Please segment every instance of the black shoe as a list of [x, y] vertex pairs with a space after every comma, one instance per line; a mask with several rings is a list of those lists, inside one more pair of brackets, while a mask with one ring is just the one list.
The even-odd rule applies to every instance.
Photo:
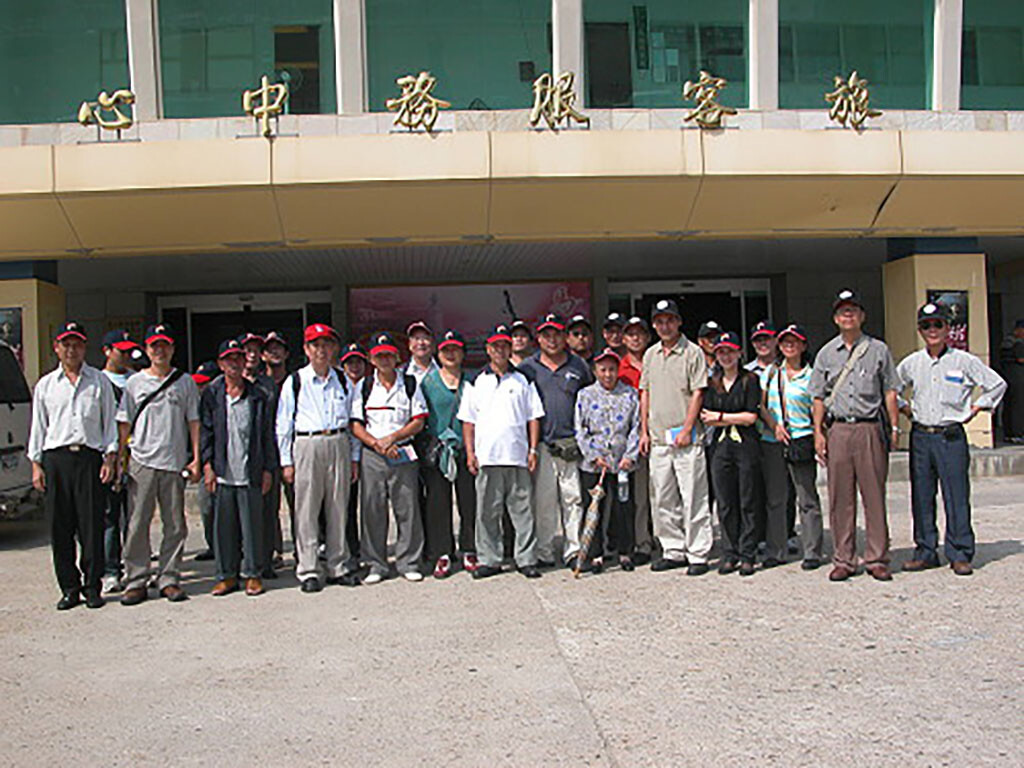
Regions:
[[361, 581], [355, 573], [345, 573], [340, 576], [334, 577], [329, 577], [325, 580], [328, 585], [334, 585], [350, 587], [360, 586]]
[[646, 565], [651, 562], [651, 556], [649, 553], [636, 551], [633, 555], [632, 558], [633, 563], [638, 566]]
[[590, 564], [590, 572], [595, 575], [602, 573], [604, 569], [604, 565], [603, 562], [593, 562], [593, 560]]
[[722, 560], [719, 565], [718, 572], [721, 575], [728, 575], [736, 571], [738, 567], [737, 561], [733, 560]]
[[73, 590], [63, 594], [56, 607], [60, 611], [68, 610], [80, 604], [81, 598], [78, 590]]
[[322, 591], [322, 586], [317, 578], [313, 577], [302, 581], [301, 590], [304, 593], [314, 593]]
[[102, 598], [98, 589], [88, 589], [84, 591], [86, 606], [91, 609], [95, 609], [103, 607], [106, 601]]
[[745, 561], [740, 564], [739, 568], [739, 572], [740, 576], [750, 576], [754, 574], [755, 570], [754, 564], [753, 562]]
[[631, 572], [635, 570], [635, 564], [633, 560], [629, 558], [625, 558], [620, 561], [620, 569], [627, 572]]
[[263, 580], [271, 580], [279, 578], [278, 574], [276, 572], [273, 568], [265, 568], [260, 575]]
[[709, 570], [709, 566], [705, 563], [696, 563], [689, 565], [687, 571], [687, 576], [700, 576], [706, 574]]
[[686, 559], [680, 560], [675, 560], [667, 558], [662, 558], [651, 564], [651, 571], [660, 572], [685, 567], [687, 563]]
[[542, 568], [554, 568], [555, 564], [553, 561], [537, 560], [536, 566]]
[[196, 554], [194, 558], [195, 561], [211, 561], [215, 559], [214, 553], [209, 549], [205, 549]]
[[[480, 564], [472, 575], [474, 579], [482, 579], [497, 575], [501, 573], [501, 567], [484, 565]], [[536, 566], [531, 566], [535, 570], [536, 572]], [[539, 577], [539, 572], [537, 574]]]
[[526, 578], [531, 579], [540, 578], [542, 574], [536, 565], [527, 565], [517, 569]]
[[780, 566], [784, 564], [784, 562], [775, 558], [766, 558], [762, 563], [762, 569], [767, 569], [774, 568]]
[[820, 567], [821, 564], [819, 560], [815, 559], [807, 559], [802, 561], [801, 565], [801, 569], [807, 571], [815, 570]]

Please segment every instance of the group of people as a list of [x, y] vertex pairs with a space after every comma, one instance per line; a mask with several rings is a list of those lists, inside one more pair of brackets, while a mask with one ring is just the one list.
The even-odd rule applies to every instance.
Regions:
[[[367, 348], [343, 341], [330, 325], [314, 322], [303, 331], [306, 365], [289, 372], [289, 342], [276, 331], [223, 340], [215, 362], [205, 363], [191, 376], [172, 366], [176, 337], [167, 323], [147, 327], [142, 346], [119, 329], [103, 337], [104, 370], [85, 364], [86, 332], [76, 321], [62, 325], [53, 342], [60, 365], [36, 385], [28, 453], [49, 521], [61, 608], [104, 605], [102, 593], [123, 590], [122, 605], [138, 605], [153, 589], [172, 603], [188, 599], [180, 584], [186, 532], [184, 497], [186, 481], [198, 482], [208, 549], [197, 557], [216, 561], [214, 595], [259, 594], [282, 566], [281, 495], [290, 511], [296, 575], [303, 592], [381, 582], [393, 573], [386, 540], [392, 515], [397, 529], [393, 569], [407, 581], [447, 577], [461, 568], [478, 580], [501, 573], [507, 560], [527, 579], [560, 565], [595, 574], [611, 566], [630, 571], [648, 562], [656, 573], [684, 567], [691, 577], [708, 572], [713, 548], [712, 507], [720, 520], [719, 573], [749, 576], [762, 569], [786, 563], [798, 508], [803, 569], [817, 569], [825, 557], [816, 465], [827, 467], [833, 582], [849, 579], [860, 565], [877, 580], [891, 580], [885, 487], [889, 450], [899, 435], [898, 411], [909, 417], [914, 554], [903, 570], [921, 570], [939, 565], [935, 491], [941, 483], [946, 515], [945, 556], [956, 574], [968, 575], [974, 553], [965, 424], [980, 411], [996, 407], [1007, 385], [975, 356], [948, 346], [949, 314], [940, 304], [924, 304], [917, 316], [924, 347], [896, 365], [885, 343], [862, 332], [866, 310], [855, 292], [844, 289], [835, 299], [832, 318], [840, 333], [822, 346], [811, 364], [809, 334], [798, 324], [757, 323], [749, 334], [756, 356], [744, 366], [741, 337], [707, 320], [693, 342], [683, 334], [680, 307], [669, 298], [654, 303], [650, 319], [609, 314], [601, 327], [604, 346], [594, 353], [589, 319], [546, 314], [534, 327], [522, 320], [496, 324], [485, 338], [487, 363], [475, 373], [465, 370], [466, 341], [456, 328], [438, 334], [418, 320], [407, 327], [408, 363], [391, 332], [376, 333]], [[856, 495], [864, 498], [866, 541], [862, 559], [856, 553]], [[149, 534], [155, 508], [159, 507], [163, 537], [153, 564]], [[149, 365], [132, 374], [130, 358], [143, 348]]]

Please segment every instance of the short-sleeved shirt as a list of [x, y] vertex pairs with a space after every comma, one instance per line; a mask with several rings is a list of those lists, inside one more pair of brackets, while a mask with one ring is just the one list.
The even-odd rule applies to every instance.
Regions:
[[474, 424], [474, 450], [480, 466], [504, 466], [527, 467], [529, 448], [528, 421], [544, 417], [544, 407], [535, 385], [514, 367], [500, 376], [488, 365], [476, 374], [465, 388], [457, 417], [460, 421]]
[[619, 380], [636, 389], [639, 389], [640, 380], [642, 371], [642, 365], [638, 365], [634, 363], [630, 355], [627, 354], [622, 357], [619, 367]]
[[883, 341], [864, 335], [848, 349], [841, 336], [834, 337], [821, 348], [816, 357], [809, 387], [812, 398], [825, 400], [831, 393], [842, 369], [861, 340], [867, 340], [868, 348], [855, 364], [836, 397], [830, 410], [831, 415], [840, 419], [871, 419], [877, 417], [883, 405], [885, 392], [898, 390], [899, 385], [896, 369], [891, 353]]
[[233, 486], [248, 486], [248, 458], [251, 428], [251, 407], [249, 399], [244, 397], [232, 397], [225, 392], [227, 438], [225, 476], [217, 480], [223, 484]]
[[913, 387], [911, 406], [914, 422], [933, 427], [964, 423], [971, 417], [972, 395], [975, 386], [983, 390], [976, 403], [980, 408], [993, 409], [998, 405], [1007, 388], [1006, 381], [975, 356], [965, 351], [946, 347], [943, 353], [934, 359], [924, 348], [912, 353], [903, 359], [897, 368], [901, 389], [909, 386]]
[[422, 384], [425, 377], [430, 373], [439, 369], [439, 367], [435, 359], [431, 358], [428, 365], [425, 368], [420, 366], [415, 359], [411, 359], [405, 364], [399, 367], [399, 374], [407, 374], [413, 376], [416, 380], [418, 384]]
[[[762, 373], [760, 380], [762, 391], [766, 393], [766, 407], [776, 422], [782, 425], [783, 417], [779, 394], [780, 375], [782, 378], [782, 389], [785, 397], [786, 417], [790, 438], [798, 438], [813, 435], [812, 402], [809, 390], [812, 369], [810, 365], [805, 365], [794, 378], [789, 378], [784, 365], [771, 366]], [[778, 442], [772, 432], [765, 430], [759, 435], [764, 442]]]
[[[719, 391], [712, 385], [708, 386], [704, 393], [703, 408], [713, 412], [732, 413], [751, 413], [758, 414], [760, 410], [761, 394], [759, 379], [756, 373], [749, 371], [744, 371], [737, 377], [730, 389]], [[731, 425], [716, 428], [716, 438], [728, 439], [730, 435], [735, 435], [744, 442], [756, 442], [759, 438], [757, 429], [755, 425], [746, 426]]]
[[[648, 349], [644, 355], [639, 389], [649, 392], [648, 428], [652, 444], [666, 446], [665, 434], [667, 430], [683, 425], [692, 395], [707, 387], [708, 375], [705, 355], [698, 345], [690, 341], [684, 336], [680, 336], [679, 340], [665, 353], [663, 343], [657, 343]], [[703, 427], [697, 422], [698, 441], [702, 438]]]
[[[139, 417], [131, 441], [132, 459], [147, 467], [167, 471], [179, 471], [187, 464], [190, 441], [188, 424], [199, 419], [199, 391], [191, 376], [184, 374], [146, 406]], [[141, 371], [128, 379], [117, 417], [118, 422], [131, 424], [142, 401], [164, 383], [165, 379]]]
[[545, 414], [541, 423], [541, 441], [547, 443], [574, 436], [574, 416], [576, 399], [580, 390], [594, 381], [593, 375], [585, 360], [572, 353], [567, 353], [564, 362], [553, 371], [541, 361], [541, 353], [537, 352], [523, 363], [518, 369], [534, 384], [543, 404]]
[[352, 420], [362, 422], [370, 435], [375, 438], [382, 439], [403, 428], [413, 420], [419, 418], [425, 419], [428, 414], [428, 407], [424, 398], [421, 387], [417, 383], [411, 397], [407, 394], [404, 375], [398, 372], [390, 390], [381, 383], [378, 372], [374, 369], [368, 397], [363, 401], [364, 381], [356, 389], [352, 405]]

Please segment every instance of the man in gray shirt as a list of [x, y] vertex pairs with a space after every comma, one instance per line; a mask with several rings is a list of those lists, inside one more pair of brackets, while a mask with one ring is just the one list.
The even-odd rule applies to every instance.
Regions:
[[[828, 469], [830, 525], [834, 546], [834, 567], [828, 577], [833, 581], [844, 581], [856, 572], [856, 497], [858, 486], [864, 502], [866, 541], [864, 556], [866, 570], [878, 581], [891, 581], [885, 487], [887, 477], [890, 436], [882, 433], [891, 429], [894, 437], [897, 432], [897, 375], [891, 354], [885, 343], [864, 334], [861, 329], [866, 316], [863, 305], [854, 291], [844, 290], [839, 292], [833, 306], [833, 319], [841, 334], [824, 344], [816, 357], [809, 387], [813, 402], [815, 449], [819, 462]], [[888, 417], [888, 424], [883, 425], [883, 407]]]
[[[912, 401], [901, 409], [912, 422], [910, 441], [911, 493], [915, 554], [902, 568], [908, 571], [917, 571], [938, 566], [938, 532], [936, 524], [936, 490], [940, 482], [946, 515], [945, 554], [955, 575], [971, 575], [974, 550], [974, 536], [971, 524], [969, 469], [969, 451], [964, 426], [982, 410], [992, 410], [998, 405], [1006, 389], [1006, 381], [975, 356], [947, 345], [950, 316], [947, 306], [928, 302], [918, 310], [918, 330], [926, 346], [905, 357], [897, 368], [900, 388], [913, 387]], [[975, 387], [981, 388], [981, 394], [972, 405], [971, 398]]]
[[157, 324], [146, 329], [145, 346], [151, 365], [128, 380], [118, 414], [121, 451], [124, 458], [131, 452], [128, 466], [129, 522], [124, 554], [126, 570], [126, 589], [122, 599], [124, 605], [136, 605], [147, 599], [147, 585], [150, 575], [150, 526], [155, 507], [159, 502], [163, 532], [158, 562], [157, 585], [160, 595], [174, 603], [188, 598], [179, 585], [181, 565], [187, 531], [184, 509], [184, 490], [186, 478], [198, 482], [200, 461], [199, 418], [199, 392], [192, 378], [172, 366], [174, 339], [169, 324]]

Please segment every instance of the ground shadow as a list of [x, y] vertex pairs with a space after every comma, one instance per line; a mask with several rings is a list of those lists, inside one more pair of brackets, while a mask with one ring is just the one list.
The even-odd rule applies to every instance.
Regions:
[[[981, 569], [990, 564], [1024, 552], [1024, 542], [1018, 539], [1006, 539], [997, 541], [976, 543], [975, 556], [972, 564], [975, 570]], [[892, 550], [891, 554], [893, 569], [901, 567], [904, 562], [913, 558], [915, 551], [914, 546]], [[940, 545], [940, 555], [945, 565], [945, 558]]]

